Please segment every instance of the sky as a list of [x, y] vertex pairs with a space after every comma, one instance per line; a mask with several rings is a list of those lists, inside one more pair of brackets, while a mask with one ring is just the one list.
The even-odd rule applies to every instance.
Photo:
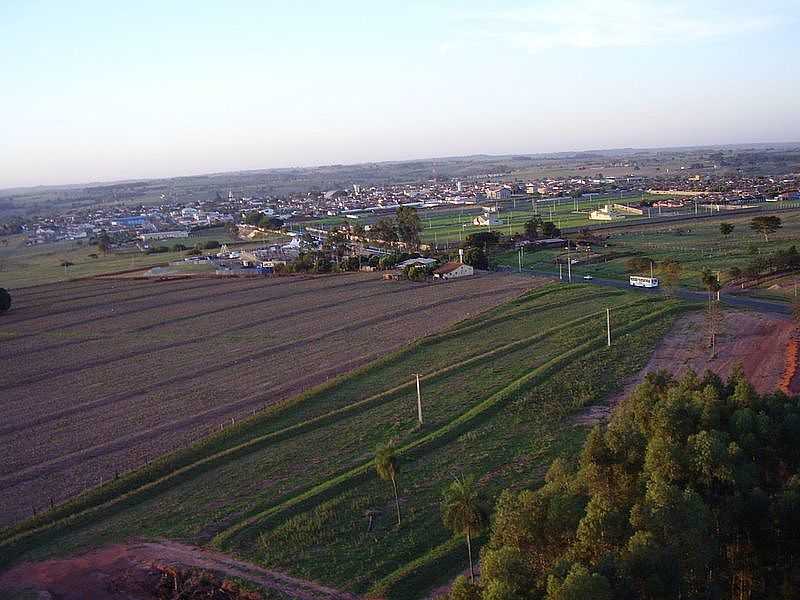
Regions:
[[547, 0], [478, 2], [286, 1], [139, 0], [135, 2], [0, 0], [0, 188], [183, 175], [234, 170], [349, 163], [474, 154], [532, 153], [610, 148], [800, 141], [800, 3], [795, 0], [728, 1], [708, 0]]

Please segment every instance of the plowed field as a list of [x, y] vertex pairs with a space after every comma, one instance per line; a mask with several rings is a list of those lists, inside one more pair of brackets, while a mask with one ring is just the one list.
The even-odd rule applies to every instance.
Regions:
[[149, 281], [114, 279], [55, 284], [20, 290], [14, 296], [14, 309], [0, 319], [0, 410], [0, 444], [5, 452], [0, 468], [0, 525], [9, 525], [96, 484], [193, 441], [235, 420], [379, 357], [421, 336], [431, 334], [516, 296], [539, 283], [534, 279], [497, 275], [429, 284], [383, 281], [375, 274], [347, 274], [338, 276], [292, 277], [274, 279]]

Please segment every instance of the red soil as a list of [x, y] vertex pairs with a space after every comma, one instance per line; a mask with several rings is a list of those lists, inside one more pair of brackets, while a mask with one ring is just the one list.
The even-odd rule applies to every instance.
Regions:
[[255, 566], [223, 554], [169, 541], [143, 542], [108, 546], [74, 558], [20, 564], [0, 576], [0, 593], [25, 590], [40, 592], [40, 597], [54, 597], [60, 600], [148, 600], [158, 598], [154, 593], [159, 580], [159, 574], [153, 565], [165, 565], [182, 568], [193, 567], [216, 573], [222, 577], [238, 577], [264, 589], [275, 590], [299, 600], [355, 600], [356, 596]]
[[[769, 393], [778, 389], [786, 367], [786, 350], [795, 331], [791, 320], [773, 315], [744, 312], [726, 312], [724, 318], [722, 335], [717, 338], [717, 355], [713, 359], [703, 342], [703, 315], [698, 313], [690, 314], [676, 322], [671, 332], [661, 341], [645, 368], [626, 384], [622, 392], [611, 399], [608, 405], [590, 407], [576, 418], [577, 424], [588, 425], [607, 419], [614, 406], [640, 383], [648, 373], [665, 370], [679, 377], [691, 369], [701, 375], [708, 369], [715, 372], [723, 378], [728, 376], [736, 365], [742, 365], [745, 374], [759, 393]], [[800, 389], [795, 365], [789, 393], [799, 393]]]

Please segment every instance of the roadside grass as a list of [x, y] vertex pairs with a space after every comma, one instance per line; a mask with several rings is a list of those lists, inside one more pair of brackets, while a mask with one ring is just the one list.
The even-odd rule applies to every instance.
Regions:
[[[490, 492], [495, 480], [511, 485], [540, 478], [541, 465], [564, 448], [579, 444], [582, 434], [564, 422], [570, 412], [600, 400], [643, 363], [681, 305], [674, 301], [584, 286], [547, 285], [483, 315], [463, 321], [446, 332], [426, 338], [386, 358], [331, 381], [192, 446], [91, 491], [69, 503], [0, 534], [0, 564], [58, 554], [131, 537], [172, 537], [198, 542], [216, 541], [264, 564], [339, 585], [346, 572], [350, 588], [363, 591], [449, 540], [430, 507], [458, 457], [477, 474], [495, 473], [487, 483]], [[306, 545], [319, 542], [330, 519], [345, 519], [348, 540], [359, 539], [366, 509], [381, 510], [377, 532], [387, 528], [387, 487], [374, 481], [369, 463], [374, 445], [388, 438], [396, 440], [403, 453], [402, 491], [410, 520], [402, 542], [393, 535], [381, 534], [382, 543], [394, 548], [379, 566], [359, 564], [361, 546], [347, 550], [353, 561], [324, 560]], [[611, 305], [618, 325], [631, 328], [611, 349], [631, 348], [631, 355], [609, 367], [608, 351], [602, 348], [602, 308]], [[414, 371], [423, 374], [424, 428], [416, 425]], [[427, 568], [428, 560], [385, 585], [390, 590]], [[294, 567], [280, 544], [296, 536], [298, 563]], [[558, 380], [557, 388], [538, 397], [530, 394]], [[343, 541], [337, 538], [322, 545], [337, 554]], [[312, 562], [337, 565], [330, 572]], [[415, 474], [406, 482], [407, 470]]]

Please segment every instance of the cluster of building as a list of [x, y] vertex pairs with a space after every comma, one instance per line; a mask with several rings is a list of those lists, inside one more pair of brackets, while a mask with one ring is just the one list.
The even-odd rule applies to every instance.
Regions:
[[192, 230], [232, 223], [240, 223], [247, 213], [256, 211], [284, 222], [287, 230], [302, 230], [306, 221], [335, 216], [357, 220], [370, 215], [390, 215], [400, 206], [427, 208], [454, 206], [482, 207], [484, 212], [472, 218], [474, 225], [489, 226], [501, 225], [503, 221], [492, 208], [492, 203], [568, 197], [579, 199], [605, 198], [606, 206], [599, 206], [590, 214], [593, 220], [614, 220], [632, 214], [631, 202], [626, 201], [646, 193], [662, 195], [663, 199], [647, 205], [653, 209], [680, 209], [688, 203], [704, 203], [725, 206], [800, 199], [800, 176], [795, 174], [779, 178], [756, 176], [721, 176], [693, 174], [679, 169], [654, 176], [628, 175], [617, 177], [604, 176], [600, 173], [584, 177], [545, 177], [529, 180], [510, 179], [499, 175], [475, 177], [464, 180], [430, 180], [412, 183], [363, 186], [357, 183], [347, 188], [289, 193], [280, 197], [247, 195], [228, 190], [224, 193], [216, 192], [214, 198], [190, 202], [169, 202], [162, 195], [162, 203], [154, 206], [100, 204], [89, 209], [76, 209], [56, 216], [29, 218], [22, 226], [32, 244], [63, 240], [78, 240], [91, 238], [103, 231], [121, 238], [145, 241], [187, 237]]

